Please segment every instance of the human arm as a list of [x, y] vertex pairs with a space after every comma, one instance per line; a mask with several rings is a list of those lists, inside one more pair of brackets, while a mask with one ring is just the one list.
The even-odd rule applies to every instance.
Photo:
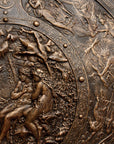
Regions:
[[35, 91], [32, 95], [32, 100], [33, 100], [37, 99], [40, 94], [42, 90], [43, 83], [41, 82], [39, 82], [36, 87]]
[[20, 82], [22, 81], [19, 81], [15, 89], [11, 94], [11, 99], [15, 100], [19, 98], [25, 93], [26, 93], [26, 89], [23, 88], [23, 90], [19, 92], [19, 88], [20, 88], [22, 83]]
[[36, 53], [32, 51], [24, 51], [22, 52], [18, 52], [18, 54], [22, 54], [25, 55], [23, 54], [35, 55]]

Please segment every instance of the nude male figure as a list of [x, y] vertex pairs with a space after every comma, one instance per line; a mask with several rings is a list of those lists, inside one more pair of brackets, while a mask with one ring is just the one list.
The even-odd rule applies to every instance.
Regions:
[[3, 139], [6, 135], [10, 128], [11, 122], [12, 119], [16, 119], [19, 118], [24, 115], [28, 115], [27, 114], [31, 109], [31, 94], [33, 90], [32, 88], [32, 84], [30, 79], [29, 77], [29, 73], [23, 68], [19, 70], [20, 80], [19, 80], [17, 85], [15, 89], [12, 93], [11, 96], [12, 101], [13, 99], [13, 103], [7, 106], [1, 111], [0, 112], [0, 118], [4, 118], [4, 123], [1, 131], [0, 138], [0, 144], [1, 144]]
[[34, 72], [33, 74], [33, 78], [36, 84], [35, 85], [35, 89], [33, 93], [32, 94], [32, 100], [36, 100], [36, 104], [35, 105], [30, 111], [27, 116], [25, 121], [25, 125], [32, 133], [36, 139], [38, 144], [39, 144], [40, 136], [41, 135], [38, 131], [36, 125], [34, 123], [35, 120], [39, 118], [38, 117], [42, 114], [44, 114], [50, 111], [51, 110], [52, 110], [53, 103], [52, 92], [50, 88], [44, 83], [42, 81], [40, 77], [37, 72]]

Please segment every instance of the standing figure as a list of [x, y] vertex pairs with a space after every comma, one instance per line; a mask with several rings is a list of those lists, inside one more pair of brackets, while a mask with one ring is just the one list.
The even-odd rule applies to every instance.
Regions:
[[35, 120], [39, 118], [38, 117], [42, 114], [44, 114], [50, 111], [51, 110], [52, 110], [53, 103], [52, 92], [50, 88], [44, 83], [42, 81], [38, 73], [37, 72], [33, 72], [33, 78], [35, 82], [35, 89], [32, 95], [32, 100], [36, 101], [35, 102], [35, 105], [30, 112], [29, 112], [27, 117], [25, 121], [25, 125], [32, 133], [36, 139], [38, 144], [39, 144], [41, 134], [37, 131], [41, 131], [39, 130], [37, 130], [37, 128], [35, 124], [34, 123]]

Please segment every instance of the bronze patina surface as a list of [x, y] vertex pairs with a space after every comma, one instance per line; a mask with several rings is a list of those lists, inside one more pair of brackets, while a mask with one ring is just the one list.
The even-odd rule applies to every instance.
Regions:
[[112, 0], [97, 0], [110, 14], [111, 15], [113, 16], [114, 19], [114, 1]]
[[110, 0], [41, 0], [0, 0], [0, 144], [114, 144], [114, 18], [114, 10], [113, 12], [114, 2]]

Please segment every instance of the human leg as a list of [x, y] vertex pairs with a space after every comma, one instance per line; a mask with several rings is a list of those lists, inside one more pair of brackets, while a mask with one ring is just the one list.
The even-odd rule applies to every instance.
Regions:
[[37, 141], [38, 137], [38, 132], [36, 126], [33, 122], [36, 118], [38, 113], [38, 110], [35, 108], [33, 108], [28, 114], [28, 115], [25, 121], [25, 125], [27, 128], [27, 129], [31, 131], [36, 139]]
[[4, 108], [0, 111], [0, 118], [6, 117], [5, 116], [5, 115], [13, 110], [16, 106], [13, 102], [12, 104], [10, 104]]
[[23, 110], [27, 107], [25, 106], [18, 108], [9, 113], [5, 116], [3, 127], [0, 135], [0, 144], [1, 142], [6, 135], [10, 128], [12, 118], [13, 119], [15, 119], [22, 116], [23, 114]]

